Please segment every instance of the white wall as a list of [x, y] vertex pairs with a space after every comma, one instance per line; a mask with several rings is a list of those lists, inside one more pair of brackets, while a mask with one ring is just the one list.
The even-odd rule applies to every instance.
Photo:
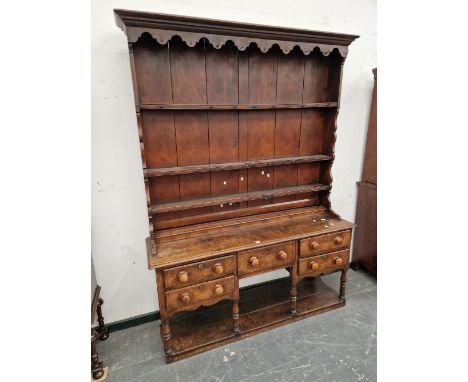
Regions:
[[[376, 0], [317, 0], [313, 1], [247, 0], [230, 1], [208, 0], [92, 0], [92, 250], [98, 283], [102, 286], [101, 295], [105, 301], [103, 309], [107, 323], [160, 309], [157, 304], [154, 273], [147, 269], [146, 260], [145, 239], [148, 235], [148, 225], [139, 147], [126, 36], [114, 25], [113, 7], [247, 22], [355, 34], [362, 36], [351, 45], [344, 71], [341, 108], [338, 120], [338, 138], [336, 144], [336, 159], [333, 171], [334, 179], [332, 194], [332, 208], [344, 218], [353, 221], [355, 213], [356, 183], [360, 176], [373, 81], [371, 71], [376, 65]], [[241, 285], [269, 278], [267, 276], [244, 280]]]

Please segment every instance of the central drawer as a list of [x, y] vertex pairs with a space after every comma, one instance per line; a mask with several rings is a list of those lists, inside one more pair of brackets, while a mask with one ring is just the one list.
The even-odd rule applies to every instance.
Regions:
[[232, 298], [234, 294], [235, 284], [234, 275], [220, 279], [214, 280], [175, 290], [165, 292], [167, 309], [171, 312], [185, 310], [190, 310], [201, 305], [210, 305], [224, 299]]
[[295, 260], [295, 242], [288, 242], [277, 245], [265, 247], [257, 249], [238, 252], [238, 275], [240, 276], [250, 274], [258, 273], [269, 270], [291, 266], [292, 266]]

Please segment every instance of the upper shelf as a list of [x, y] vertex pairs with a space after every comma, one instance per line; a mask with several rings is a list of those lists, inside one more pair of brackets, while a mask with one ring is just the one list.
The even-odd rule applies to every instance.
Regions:
[[272, 189], [261, 191], [242, 193], [190, 200], [184, 201], [165, 203], [160, 203], [150, 206], [148, 212], [151, 213], [158, 213], [171, 212], [197, 208], [228, 204], [238, 203], [283, 196], [293, 195], [297, 195], [312, 192], [316, 192], [329, 189], [329, 186], [322, 184], [311, 184], [309, 185], [305, 185]]
[[157, 177], [169, 175], [177, 175], [208, 172], [217, 171], [223, 171], [243, 169], [263, 167], [282, 165], [327, 161], [332, 159], [332, 156], [328, 155], [313, 155], [309, 156], [287, 157], [277, 158], [227, 163], [176, 167], [160, 168], [149, 168], [144, 170], [144, 174], [145, 178]]
[[337, 107], [338, 103], [336, 102], [322, 102], [318, 103], [294, 104], [248, 104], [226, 105], [202, 104], [140, 104], [139, 106], [140, 110], [265, 110], [288, 109], [299, 109], [322, 108], [332, 108]]

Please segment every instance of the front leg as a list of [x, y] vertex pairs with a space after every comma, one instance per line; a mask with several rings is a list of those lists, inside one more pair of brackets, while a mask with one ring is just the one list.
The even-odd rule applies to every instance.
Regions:
[[171, 337], [171, 332], [170, 328], [169, 321], [168, 319], [163, 319], [161, 318], [162, 327], [161, 328], [163, 340], [163, 345], [165, 352], [166, 355], [170, 355], [173, 354], [172, 344]]
[[345, 298], [346, 289], [347, 275], [347, 268], [341, 271], [340, 285], [339, 298], [344, 300]]
[[234, 300], [233, 303], [232, 310], [233, 326], [233, 330], [235, 334], [240, 334], [239, 319], [239, 309], [238, 300]]
[[297, 283], [293, 278], [292, 280], [290, 292], [291, 310], [291, 314], [294, 316], [298, 315], [297, 314], [296, 305], [297, 307]]

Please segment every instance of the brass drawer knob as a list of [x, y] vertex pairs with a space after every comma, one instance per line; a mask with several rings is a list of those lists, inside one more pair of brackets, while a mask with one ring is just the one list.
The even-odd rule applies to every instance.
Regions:
[[254, 257], [250, 258], [249, 262], [252, 267], [255, 267], [259, 265], [259, 259], [257, 257]]
[[343, 242], [343, 238], [341, 236], [337, 236], [334, 241], [335, 243], [335, 244], [339, 245]]
[[343, 260], [339, 257], [335, 257], [334, 259], [334, 263], [337, 265], [341, 265], [343, 264]]
[[284, 260], [286, 260], [288, 258], [288, 254], [285, 251], [281, 250], [278, 254], [279, 259]]
[[188, 273], [186, 271], [182, 271], [180, 272], [179, 272], [178, 276], [178, 280], [183, 283], [186, 283], [188, 280]]
[[189, 294], [187, 293], [183, 293], [180, 298], [181, 298], [182, 302], [186, 304], [190, 302], [191, 299]]
[[313, 270], [315, 271], [319, 269], [319, 264], [317, 262], [313, 261], [312, 260], [309, 264], [309, 267]]
[[310, 248], [313, 250], [315, 250], [319, 249], [320, 246], [319, 243], [314, 241], [315, 242], [311, 242], [310, 244]]
[[223, 295], [224, 291], [223, 287], [221, 287], [223, 286], [218, 284], [218, 285], [215, 286], [215, 290], [214, 290], [216, 295], [219, 296]]
[[222, 274], [224, 271], [223, 265], [220, 263], [216, 263], [213, 267], [214, 272], [217, 274]]

